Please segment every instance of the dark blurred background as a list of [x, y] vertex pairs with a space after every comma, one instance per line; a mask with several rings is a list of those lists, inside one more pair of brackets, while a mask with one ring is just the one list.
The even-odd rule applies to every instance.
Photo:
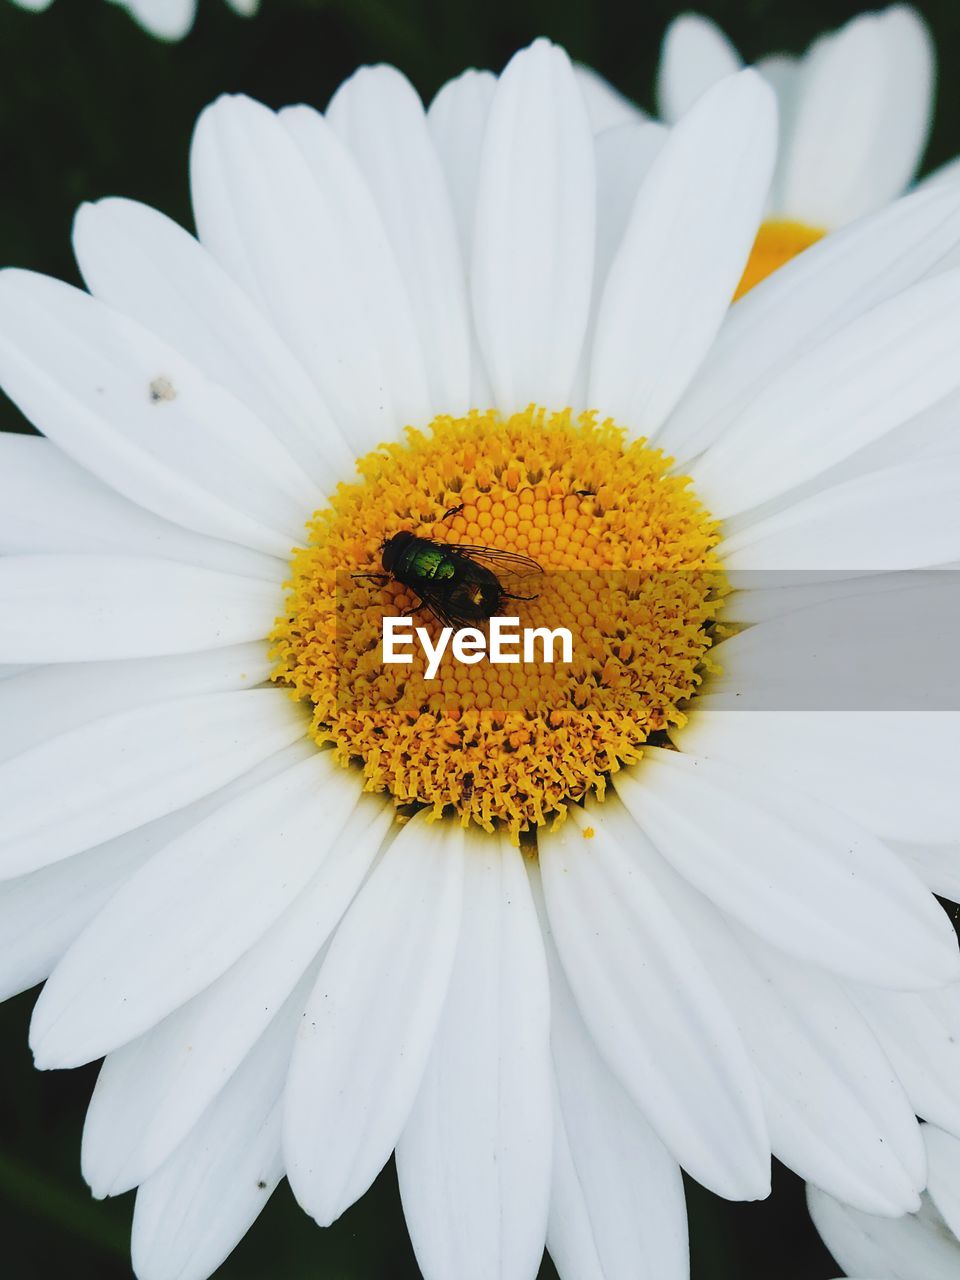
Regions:
[[[661, 36], [668, 21], [687, 6], [660, 0], [363, 0], [263, 0], [259, 18], [241, 20], [220, 0], [200, 0], [196, 27], [181, 44], [166, 45], [147, 36], [124, 11], [101, 0], [58, 0], [46, 14], [32, 15], [0, 1], [0, 260], [76, 281], [68, 240], [74, 209], [81, 201], [115, 194], [138, 198], [190, 225], [186, 156], [193, 122], [201, 107], [223, 91], [244, 91], [273, 106], [303, 101], [323, 108], [338, 83], [359, 64], [387, 60], [403, 68], [426, 99], [467, 65], [499, 69], [512, 52], [538, 34], [548, 34], [649, 110]], [[129, 1280], [128, 1241], [133, 1196], [101, 1203], [92, 1201], [79, 1173], [80, 1133], [96, 1068], [42, 1075], [33, 1070], [25, 1041], [34, 992], [0, 1006], [0, 1273], [8, 1280], [69, 1276], [74, 1280]], [[219, 1276], [229, 1280], [412, 1280], [419, 1274], [406, 1236], [392, 1166], [368, 1195], [331, 1229], [320, 1232], [296, 1206], [285, 1184]], [[827, 1280], [838, 1273], [805, 1215], [800, 1181], [778, 1169], [772, 1198], [761, 1205], [728, 1205], [691, 1184], [689, 1191], [694, 1280]], [[706, 0], [698, 8], [721, 23], [748, 60], [779, 50], [799, 52], [822, 30], [837, 26], [868, 5], [825, 0], [789, 5], [773, 0]], [[960, 153], [960, 7], [955, 0], [918, 2], [936, 38], [942, 74], [925, 171]], [[1, 400], [0, 430], [28, 429], [9, 402]], [[556, 1274], [545, 1262], [543, 1280]]]

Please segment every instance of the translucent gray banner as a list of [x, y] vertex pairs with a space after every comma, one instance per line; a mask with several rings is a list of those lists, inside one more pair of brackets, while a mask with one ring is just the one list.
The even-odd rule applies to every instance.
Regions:
[[720, 615], [737, 633], [715, 647], [714, 656], [723, 671], [708, 678], [703, 688], [714, 706], [733, 706], [754, 710], [820, 710], [907, 711], [960, 710], [960, 571], [953, 568], [888, 573], [745, 572], [730, 574], [731, 592]]
[[[960, 711], [960, 568], [954, 567], [886, 573], [846, 571], [733, 572], [728, 575], [729, 590], [714, 610], [716, 622], [705, 624], [712, 640], [698, 693], [713, 707], [760, 711]], [[594, 599], [610, 630], [612, 662], [620, 640], [630, 641], [629, 618], [638, 599], [669, 617], [670, 603], [689, 598], [690, 575], [680, 571], [647, 573], [562, 570], [525, 580], [525, 588], [537, 603], [511, 602], [508, 614], [520, 617], [520, 625], [570, 625], [571, 619], [552, 600]], [[368, 694], [378, 660], [371, 628], [366, 663], [357, 668], [349, 607], [338, 613], [337, 642], [344, 659], [353, 650], [353, 661], [341, 665], [338, 694], [341, 707], [355, 698], [360, 680]], [[574, 663], [577, 672], [579, 705], [600, 704], [610, 695], [598, 668], [594, 673], [574, 631]], [[395, 614], [389, 591], [372, 582], [362, 586], [387, 614]], [[441, 625], [426, 607], [412, 615], [416, 624], [437, 633]], [[344, 577], [342, 602], [350, 595], [356, 603], [357, 581]], [[561, 588], [575, 585], [579, 590], [573, 594]]]

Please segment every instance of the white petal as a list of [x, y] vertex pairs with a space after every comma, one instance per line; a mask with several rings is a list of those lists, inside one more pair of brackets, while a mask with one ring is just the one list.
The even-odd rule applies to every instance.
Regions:
[[269, 678], [271, 667], [265, 644], [259, 642], [201, 653], [194, 653], [163, 658], [99, 663], [58, 664], [32, 669], [0, 685], [0, 760], [7, 759], [54, 737], [102, 717], [135, 707], [158, 703], [176, 697], [254, 687]]
[[920, 1213], [900, 1218], [875, 1217], [851, 1208], [808, 1185], [807, 1200], [811, 1216], [824, 1242], [838, 1264], [850, 1276], [871, 1276], [878, 1280], [955, 1280], [960, 1266], [960, 1243], [950, 1235], [939, 1215], [925, 1195]]
[[933, 47], [926, 25], [914, 10], [897, 5], [881, 14], [862, 14], [834, 34], [822, 38], [807, 54], [800, 71], [788, 169], [784, 173], [781, 201], [789, 215], [813, 226], [832, 228], [877, 209], [904, 191], [919, 164], [932, 113]]
[[736, 964], [727, 964], [734, 952], [717, 953], [698, 935], [708, 965], [729, 1000], [761, 1080], [774, 1155], [795, 1172], [864, 1211], [895, 1215], [919, 1207], [918, 1190], [925, 1182], [925, 1164], [918, 1126], [901, 1082], [870, 1030], [838, 983], [812, 965], [801, 965], [742, 930], [733, 930], [741, 945]]
[[[464, 263], [469, 263], [472, 257], [481, 150], [490, 107], [498, 79], [488, 71], [468, 70], [444, 85], [433, 100], [427, 112], [427, 120], [447, 181]], [[492, 405], [492, 397], [472, 318], [468, 317], [470, 321], [472, 356], [471, 404], [477, 406]]]
[[[957, 717], [946, 712], [896, 712], [764, 711], [755, 713], [711, 707], [712, 697], [698, 704], [685, 727], [671, 735], [682, 750], [700, 758], [726, 760], [739, 774], [769, 773], [825, 804], [844, 812], [867, 829], [891, 839], [942, 842], [957, 839], [960, 822], [955, 801], [955, 748], [958, 731]], [[736, 663], [732, 644], [715, 649], [724, 664]]]
[[634, 124], [645, 119], [645, 114], [631, 101], [595, 70], [584, 64], [574, 64], [574, 70], [584, 99], [592, 129], [598, 134], [604, 130], [626, 124]]
[[444, 85], [430, 104], [426, 117], [446, 176], [465, 261], [469, 261], [472, 248], [481, 151], [489, 110], [496, 90], [497, 78], [488, 71], [467, 70]]
[[49, 555], [0, 558], [0, 656], [5, 662], [81, 662], [172, 655], [236, 645], [266, 637], [282, 607], [282, 592], [278, 584], [159, 559], [112, 556]]
[[298, 989], [187, 1139], [159, 1171], [142, 1185], [136, 1199], [131, 1246], [133, 1264], [138, 1280], [205, 1280], [226, 1258], [259, 1215], [283, 1175], [280, 1147], [281, 1098], [296, 1024], [306, 993]]
[[[700, 1182], [728, 1198], [757, 1198], [767, 1194], [769, 1153], [756, 1079], [738, 1034], [712, 982], [671, 911], [651, 883], [644, 867], [643, 837], [613, 800], [573, 811], [559, 831], [540, 835], [539, 857], [550, 924], [566, 976], [597, 1048], [676, 1159]], [[588, 841], [582, 831], [589, 826], [597, 833]]]
[[702, 95], [720, 80], [739, 71], [743, 64], [738, 51], [718, 25], [705, 16], [694, 13], [685, 13], [673, 20], [665, 33], [657, 76], [657, 97], [660, 115], [670, 124], [688, 112]]
[[351, 452], [310, 379], [244, 291], [224, 271], [209, 252], [177, 224], [145, 204], [114, 198], [81, 206], [74, 221], [73, 246], [87, 286], [96, 297], [139, 322], [173, 348], [184, 353], [204, 374], [230, 391], [270, 427], [315, 482], [327, 492], [350, 470]]
[[858, 570], [903, 570], [935, 565], [960, 557], [960, 524], [955, 515], [960, 502], [960, 455], [955, 459], [933, 459], [881, 470], [832, 486], [751, 525], [728, 538], [719, 549], [725, 568], [732, 570]]
[[327, 829], [328, 846], [317, 851], [321, 866], [308, 885], [254, 946], [217, 980], [146, 1033], [106, 1057], [87, 1114], [83, 1137], [82, 1164], [84, 1176], [97, 1196], [116, 1195], [137, 1185], [152, 1173], [186, 1135], [235, 1070], [308, 969], [314, 972], [303, 998], [314, 984], [316, 957], [365, 876], [393, 818], [393, 805], [380, 799], [358, 796], [355, 810], [339, 834]]
[[368, 1188], [390, 1156], [410, 1112], [425, 1069], [450, 980], [460, 925], [464, 854], [462, 829], [451, 821], [433, 826], [420, 814], [401, 831], [354, 902], [335, 935], [304, 1014], [286, 1087], [283, 1144], [288, 1177], [299, 1203], [323, 1226], [333, 1221]]
[[369, 192], [348, 153], [318, 112], [305, 107], [289, 109], [280, 117], [249, 98], [222, 98], [203, 112], [197, 124], [191, 156], [191, 185], [200, 239], [256, 301], [315, 380], [338, 426], [360, 453], [395, 435], [402, 424], [429, 422], [430, 415], [422, 356], [402, 280]]
[[132, 501], [187, 528], [285, 557], [317, 500], [317, 491], [273, 434], [234, 396], [207, 378], [182, 355], [136, 323], [78, 289], [38, 274], [10, 269], [0, 275], [0, 378], [6, 391], [27, 417], [73, 458]]
[[290, 755], [300, 749], [296, 746], [277, 753], [241, 777], [203, 799], [98, 846], [18, 878], [0, 883], [0, 999], [5, 999], [44, 980], [75, 939], [122, 884], [157, 851], [243, 789], [249, 788], [290, 763]]
[[0, 879], [25, 874], [168, 814], [211, 792], [305, 734], [307, 721], [284, 691], [271, 689], [199, 695], [120, 713], [62, 735], [0, 765], [0, 790], [5, 798], [0, 840]]
[[629, 123], [606, 129], [595, 138], [595, 151], [597, 190], [595, 284], [591, 298], [590, 316], [574, 392], [574, 404], [587, 403], [586, 393], [598, 311], [611, 266], [622, 243], [637, 194], [653, 162], [669, 135], [669, 129], [658, 123], [648, 121], [641, 123]]
[[655, 433], [678, 401], [708, 351], [725, 316], [755, 236], [772, 172], [776, 143], [776, 116], [773, 92], [754, 72], [744, 72], [715, 87], [668, 137], [641, 184], [621, 246], [613, 262], [599, 307], [587, 402], [645, 436]]
[[926, 1178], [923, 1149], [914, 1113], [892, 1068], [855, 1007], [834, 980], [811, 965], [800, 965], [725, 918], [662, 859], [649, 851], [644, 862], [652, 881], [678, 919], [682, 919], [738, 1026], [759, 1080], [773, 1153], [792, 1170], [871, 1212], [900, 1213], [919, 1207], [917, 1192]]
[[787, 55], [773, 55], [759, 60], [754, 64], [755, 68], [774, 89], [777, 99], [780, 139], [776, 169], [769, 196], [768, 207], [771, 216], [785, 216], [782, 207], [781, 195], [783, 174], [789, 165], [790, 155], [790, 145], [797, 104], [797, 86], [800, 63], [797, 58]]
[[960, 1241], [960, 1139], [932, 1125], [926, 1125], [923, 1130], [929, 1161], [929, 1177], [928, 1194], [953, 1235]]
[[715, 904], [775, 946], [839, 974], [884, 987], [908, 989], [942, 985], [960, 976], [960, 955], [951, 925], [934, 899], [889, 849], [838, 811], [818, 806], [806, 793], [784, 787], [760, 771], [742, 771], [708, 758], [650, 748], [640, 765], [613, 776], [616, 790], [637, 822], [668, 861]]
[[408, 80], [391, 66], [361, 68], [337, 90], [327, 110], [327, 120], [349, 149], [368, 183], [397, 260], [411, 302], [424, 355], [434, 410], [439, 413], [464, 414], [470, 407], [470, 341], [465, 264], [458, 241], [449, 190], [420, 99]]
[[924, 1153], [914, 1113], [893, 1069], [857, 1009], [836, 981], [816, 967], [795, 962], [724, 917], [660, 857], [648, 856], [644, 863], [674, 914], [682, 919], [735, 1018], [759, 1078], [774, 1154], [792, 1170], [869, 1211], [899, 1214], [919, 1206], [917, 1191], [925, 1179]]
[[936, 74], [936, 53], [932, 35], [923, 17], [914, 7], [894, 4], [878, 16], [884, 34], [888, 63], [893, 69], [888, 79], [879, 155], [874, 151], [864, 194], [868, 191], [877, 205], [881, 205], [908, 186], [915, 178], [921, 163], [933, 118]]
[[930, 272], [939, 271], [960, 242], [960, 188], [916, 193], [855, 226], [828, 236], [774, 273], [733, 307], [696, 381], [667, 424], [658, 442], [684, 463], [735, 423], [743, 406], [770, 377], [793, 363], [803, 350], [830, 339], [838, 330], [886, 299], [894, 297]]
[[327, 754], [318, 752], [221, 808], [169, 844], [123, 886], [70, 949], [51, 976], [34, 1010], [30, 1043], [40, 1068], [72, 1066], [95, 1059], [142, 1034], [224, 973], [257, 942], [311, 880], [334, 838], [356, 805], [357, 786]]
[[[637, 194], [651, 167], [669, 135], [667, 128], [653, 122], [630, 124], [606, 130], [596, 138], [597, 188], [597, 233], [596, 280], [600, 289], [606, 281], [611, 266], [622, 243]], [[599, 288], [594, 299], [599, 304]]]
[[954, 985], [933, 991], [918, 993], [890, 992], [858, 985], [849, 985], [850, 994], [863, 1013], [897, 1073], [917, 1114], [960, 1135], [960, 1098], [957, 1093], [956, 1082], [960, 1073], [960, 987]]
[[587, 324], [593, 270], [595, 231], [595, 180], [592, 134], [580, 90], [566, 53], [541, 39], [513, 58], [500, 77], [489, 113], [480, 162], [472, 269], [472, 287], [476, 328], [498, 407], [507, 414], [535, 403], [556, 409], [567, 406]]
[[547, 943], [551, 990], [551, 1038], [555, 1077], [554, 1165], [547, 1247], [562, 1280], [687, 1280], [689, 1269], [685, 1200], [679, 1167], [642, 1116], [640, 1110], [602, 1060], [577, 1008], [551, 939]]
[[552, 1099], [549, 1047], [549, 996], [542, 938], [522, 858], [505, 837], [473, 832], [467, 842], [460, 941], [444, 1009], [417, 1098], [397, 1147], [397, 1169], [404, 1212], [416, 1256], [425, 1280], [534, 1280], [544, 1248], [550, 1186]]
[[122, 0], [123, 5], [149, 33], [157, 38], [174, 41], [183, 38], [193, 25], [197, 0]]
[[821, 488], [860, 479], [876, 471], [910, 467], [912, 463], [940, 461], [945, 465], [956, 466], [960, 440], [957, 425], [960, 420], [960, 395], [955, 391], [809, 482], [729, 522], [727, 527], [730, 532], [737, 532], [760, 519], [776, 514], [781, 510], [818, 492]]
[[895, 298], [885, 301], [809, 350], [802, 352], [787, 368], [771, 377], [740, 412], [736, 422], [689, 468], [699, 495], [714, 516], [723, 518], [756, 505], [811, 478], [931, 406], [958, 386], [960, 375], [955, 356], [960, 339], [960, 271], [951, 271], [918, 283]]
[[897, 842], [894, 846], [897, 852], [919, 877], [933, 892], [954, 902], [960, 901], [960, 847], [953, 845], [924, 844]]
[[5, 999], [44, 980], [66, 949], [127, 876], [137, 870], [153, 850], [150, 844], [142, 841], [141, 833], [171, 819], [167, 818], [91, 850], [0, 885], [0, 999]]
[[68, 458], [55, 444], [41, 437], [5, 433], [0, 436], [0, 554], [95, 553], [154, 556], [280, 583], [288, 568], [284, 561], [229, 542], [209, 538], [162, 519], [125, 498]]
[[796, 77], [799, 65], [798, 59], [792, 55], [782, 54], [774, 54], [757, 60], [752, 66], [770, 83], [777, 95], [778, 107], [780, 112], [781, 134], [785, 133], [785, 124], [792, 115], [793, 101], [796, 95]]

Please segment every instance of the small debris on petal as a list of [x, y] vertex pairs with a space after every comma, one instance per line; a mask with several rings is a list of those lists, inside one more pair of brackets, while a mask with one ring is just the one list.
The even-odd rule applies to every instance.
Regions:
[[171, 381], [166, 376], [158, 376], [149, 383], [149, 400], [155, 404], [165, 401], [171, 401], [176, 398], [177, 392]]

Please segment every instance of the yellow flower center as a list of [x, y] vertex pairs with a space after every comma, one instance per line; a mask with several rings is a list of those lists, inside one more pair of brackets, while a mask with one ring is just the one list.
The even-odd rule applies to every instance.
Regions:
[[[640, 758], [645, 741], [685, 719], [685, 706], [699, 688], [725, 584], [715, 552], [719, 531], [683, 478], [669, 474], [669, 458], [641, 441], [630, 443], [614, 423], [533, 408], [504, 420], [495, 410], [435, 419], [425, 431], [408, 429], [405, 442], [381, 447], [358, 461], [359, 480], [339, 486], [330, 504], [310, 518], [306, 545], [294, 552], [285, 613], [272, 632], [274, 679], [313, 706], [312, 734], [317, 744], [332, 744], [342, 764], [362, 766], [368, 790], [390, 792], [397, 806], [430, 806], [435, 817], [449, 810], [490, 830], [501, 823], [514, 835], [564, 814], [566, 806], [592, 792], [602, 796], [607, 774]], [[568, 628], [572, 638], [572, 661], [547, 663], [539, 646], [532, 662], [463, 664], [448, 647], [433, 680], [421, 646], [412, 644], [409, 665], [383, 662], [382, 620], [418, 606], [418, 592], [391, 577], [354, 577], [382, 572], [382, 544], [399, 531], [451, 547], [474, 545], [534, 558], [543, 572], [517, 578], [500, 562], [489, 563], [507, 593], [534, 598], [505, 600], [500, 612], [518, 618], [520, 627]], [[436, 642], [443, 624], [424, 607], [412, 619]]]
[[774, 219], [763, 223], [758, 232], [742, 277], [734, 296], [734, 302], [740, 298], [778, 269], [822, 238], [826, 234], [825, 230], [811, 227], [803, 223], [790, 220]]

